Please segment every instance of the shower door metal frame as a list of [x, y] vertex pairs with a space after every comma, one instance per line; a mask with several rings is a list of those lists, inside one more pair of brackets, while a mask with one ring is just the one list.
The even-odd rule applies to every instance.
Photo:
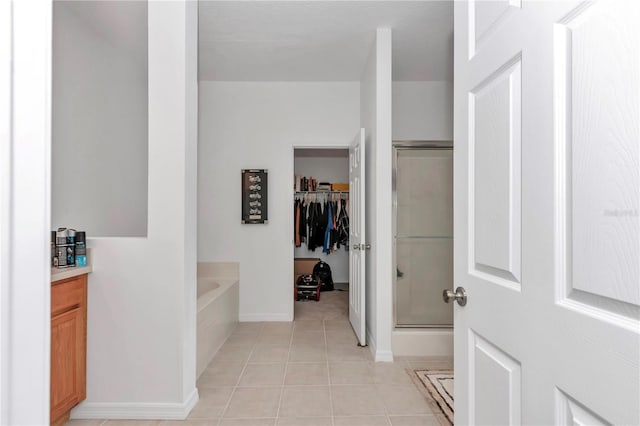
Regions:
[[413, 149], [430, 150], [449, 150], [453, 151], [453, 141], [447, 140], [438, 141], [402, 140], [392, 142], [393, 155], [392, 184], [393, 222], [393, 262], [395, 271], [393, 275], [393, 310], [394, 328], [405, 329], [417, 328], [422, 329], [426, 328], [437, 329], [453, 329], [453, 324], [447, 325], [398, 325], [397, 314], [397, 272], [398, 270], [397, 255], [397, 165], [398, 155], [400, 151]]

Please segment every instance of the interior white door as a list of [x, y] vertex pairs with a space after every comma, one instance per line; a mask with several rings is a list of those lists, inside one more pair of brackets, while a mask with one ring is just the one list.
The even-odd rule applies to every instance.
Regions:
[[640, 424], [640, 230], [639, 205], [640, 183], [640, 26], [640, 1], [548, 2], [512, 0], [455, 2], [455, 27], [454, 284], [466, 288], [467, 306], [455, 306], [455, 424], [561, 424]]
[[364, 129], [360, 129], [350, 146], [349, 153], [349, 216], [350, 220], [349, 229], [349, 241], [350, 245], [349, 256], [350, 273], [349, 288], [349, 319], [361, 346], [366, 345], [366, 309], [365, 289], [366, 285], [365, 264], [366, 254], [365, 225], [365, 136]]

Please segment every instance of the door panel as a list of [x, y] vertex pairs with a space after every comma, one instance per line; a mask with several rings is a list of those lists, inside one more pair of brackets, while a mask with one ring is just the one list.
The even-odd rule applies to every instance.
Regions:
[[469, 48], [470, 58], [474, 55], [486, 39], [490, 38], [503, 21], [507, 20], [511, 14], [521, 7], [521, 0], [515, 0], [489, 1], [483, 0], [469, 0], [469, 32], [470, 36], [469, 43]]
[[[640, 281], [640, 248], [638, 211], [639, 199], [638, 183], [640, 179], [639, 127], [635, 124], [640, 113], [638, 95], [640, 88], [640, 43], [636, 23], [624, 18], [626, 10], [622, 1], [605, 6], [603, 2], [580, 8], [556, 25], [557, 90], [562, 97], [557, 100], [557, 121], [562, 133], [557, 136], [561, 156], [559, 177], [563, 189], [559, 193], [561, 209], [562, 234], [565, 242], [567, 295], [601, 309], [609, 310], [619, 315], [637, 317], [640, 303], [640, 288], [625, 284]], [[620, 56], [630, 60], [621, 63]]]
[[640, 2], [603, 0], [594, 2], [455, 2], [454, 131], [454, 285], [467, 288], [467, 306], [454, 306], [455, 374], [455, 412], [457, 424], [640, 424], [640, 247], [640, 147]]
[[473, 269], [481, 273], [499, 278], [498, 282], [510, 281], [509, 285], [519, 285], [520, 277], [520, 243], [521, 225], [520, 204], [520, 158], [521, 74], [520, 57], [518, 56], [495, 72], [471, 92], [469, 108], [469, 157], [472, 162], [469, 166], [471, 171], [469, 185], [471, 226], [473, 230], [470, 236], [474, 240], [471, 246], [474, 251], [470, 258], [474, 260]]
[[607, 422], [599, 417], [590, 410], [568, 396], [558, 389], [556, 392], [556, 409], [557, 415], [555, 424], [563, 426], [586, 425], [600, 425], [604, 426], [609, 424]]
[[350, 266], [349, 311], [349, 318], [361, 346], [366, 345], [366, 297], [365, 293], [366, 283], [366, 272], [365, 257], [366, 253], [365, 224], [365, 140], [364, 129], [361, 129], [350, 146], [349, 155], [349, 163], [350, 167], [349, 176], [350, 183], [349, 214], [350, 221], [349, 232], [349, 242], [350, 246], [349, 255]]
[[86, 333], [84, 326], [83, 312], [82, 308], [77, 308], [54, 317], [51, 321], [51, 390], [50, 394], [51, 418], [57, 419], [84, 398], [85, 392], [84, 384]]
[[470, 338], [470, 351], [471, 378], [470, 389], [473, 393], [473, 403], [470, 409], [470, 424], [493, 425], [519, 424], [521, 416], [521, 367], [520, 363], [498, 348], [483, 338], [471, 331]]

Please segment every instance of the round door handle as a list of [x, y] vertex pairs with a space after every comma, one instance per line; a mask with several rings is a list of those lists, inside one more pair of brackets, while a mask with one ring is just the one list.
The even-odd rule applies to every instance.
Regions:
[[353, 247], [354, 250], [358, 250], [360, 249], [360, 245], [358, 244], [354, 244]]
[[442, 294], [444, 302], [448, 303], [454, 300], [461, 306], [465, 306], [467, 302], [467, 297], [466, 290], [462, 287], [457, 287], [454, 293], [452, 290], [445, 289]]

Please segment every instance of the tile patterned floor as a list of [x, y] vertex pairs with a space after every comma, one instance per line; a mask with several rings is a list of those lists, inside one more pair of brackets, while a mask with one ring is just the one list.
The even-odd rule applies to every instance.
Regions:
[[67, 426], [110, 426], [117, 425], [160, 426], [182, 425], [237, 426], [368, 426], [385, 425], [398, 426], [439, 425], [438, 421], [406, 372], [406, 368], [452, 368], [452, 360], [448, 358], [401, 358], [392, 363], [374, 363], [368, 348], [359, 347], [348, 320], [348, 292], [323, 292], [320, 302], [296, 302], [296, 320], [292, 323], [240, 323], [197, 382], [200, 400], [186, 421], [85, 421], [75, 420], [68, 422]]

